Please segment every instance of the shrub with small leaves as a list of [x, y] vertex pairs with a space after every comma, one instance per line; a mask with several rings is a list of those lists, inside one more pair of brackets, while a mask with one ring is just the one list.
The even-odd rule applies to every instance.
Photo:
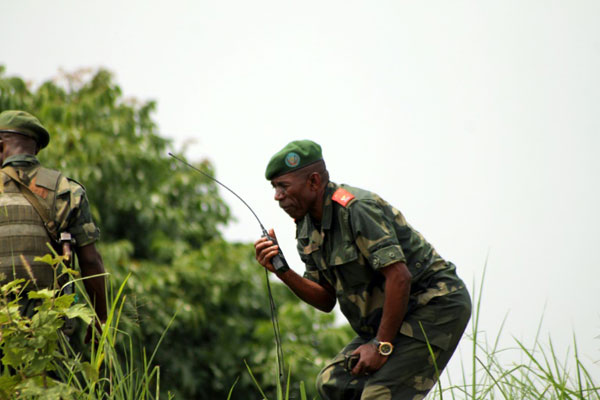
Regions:
[[[80, 362], [67, 356], [61, 343], [66, 339], [61, 331], [66, 319], [79, 318], [87, 324], [92, 321], [93, 311], [87, 305], [74, 303], [75, 293], [65, 294], [58, 289], [50, 289], [28, 290], [33, 282], [17, 279], [0, 286], [0, 350], [2, 366], [0, 377], [0, 398], [35, 398], [42, 395], [46, 398], [71, 398], [76, 394], [76, 389], [57, 379], [56, 370], [62, 368], [74, 368], [66, 364]], [[47, 256], [35, 260], [45, 261], [56, 270], [63, 258]], [[27, 299], [35, 304], [33, 316], [22, 312], [22, 306]]]

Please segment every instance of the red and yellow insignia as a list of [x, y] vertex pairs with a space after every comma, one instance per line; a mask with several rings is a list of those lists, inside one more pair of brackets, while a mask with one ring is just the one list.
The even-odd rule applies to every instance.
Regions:
[[340, 204], [344, 207], [346, 207], [349, 202], [355, 198], [355, 196], [346, 190], [342, 188], [338, 188], [334, 193], [332, 197], [332, 200]]
[[40, 186], [36, 186], [36, 178], [38, 177], [34, 177], [31, 181], [29, 185], [29, 189], [34, 193], [43, 198], [46, 199], [46, 198], [48, 194], [48, 190]]

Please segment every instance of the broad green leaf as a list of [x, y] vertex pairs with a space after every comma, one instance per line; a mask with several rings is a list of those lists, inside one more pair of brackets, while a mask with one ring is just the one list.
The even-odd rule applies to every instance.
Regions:
[[62, 295], [56, 298], [54, 302], [54, 307], [59, 310], [63, 310], [68, 308], [69, 307], [73, 304], [75, 296], [75, 294], [65, 294], [67, 295]]
[[72, 319], [75, 318], [80, 318], [86, 325], [91, 323], [93, 319], [94, 315], [93, 311], [87, 306], [82, 304], [76, 304], [71, 307], [65, 311], [65, 316]]
[[28, 298], [31, 299], [50, 299], [54, 296], [57, 291], [56, 290], [46, 289], [40, 289], [42, 290], [33, 291], [33, 290], [28, 292]]
[[39, 262], [43, 262], [49, 265], [53, 266], [58, 264], [62, 258], [53, 257], [51, 254], [45, 254], [44, 256], [40, 257], [41, 256], [36, 256], [33, 261]]
[[2, 293], [6, 293], [7, 294], [21, 287], [21, 284], [25, 282], [25, 279], [15, 279], [17, 280], [10, 281], [2, 286], [0, 290], [1, 290]]

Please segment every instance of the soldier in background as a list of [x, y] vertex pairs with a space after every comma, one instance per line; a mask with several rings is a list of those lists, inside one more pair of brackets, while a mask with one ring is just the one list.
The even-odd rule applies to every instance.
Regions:
[[[0, 175], [0, 272], [4, 276], [6, 282], [20, 277], [30, 281], [32, 275], [36, 279], [28, 284], [30, 289], [52, 288], [54, 284], [54, 273], [48, 264], [34, 261], [35, 256], [42, 256], [50, 252], [47, 242], [56, 246], [61, 237], [73, 243], [82, 276], [88, 277], [105, 273], [101, 256], [94, 245], [99, 237], [99, 231], [92, 219], [84, 187], [56, 171], [41, 166], [35, 155], [49, 143], [49, 133], [36, 117], [24, 111], [9, 110], [0, 113], [0, 158], [3, 166]], [[96, 326], [106, 321], [105, 276], [84, 279], [85, 289], [94, 305], [98, 319]], [[25, 315], [32, 316], [36, 302], [25, 295], [21, 300], [21, 312]], [[91, 324], [85, 337], [87, 342], [91, 335]]]
[[[271, 158], [266, 170], [266, 176], [275, 190], [275, 199], [286, 213], [295, 220], [298, 251], [306, 267], [303, 278], [291, 269], [284, 272], [275, 271], [271, 260], [279, 251], [279, 247], [265, 236], [255, 242], [256, 258], [261, 265], [273, 272], [302, 300], [325, 312], [330, 312], [338, 300], [342, 311], [358, 336], [350, 343], [322, 370], [317, 378], [317, 389], [324, 400], [422, 399], [434, 385], [439, 375], [455, 350], [470, 318], [471, 300], [464, 284], [455, 273], [455, 266], [441, 257], [419, 232], [411, 227], [400, 212], [375, 194], [365, 190], [330, 182], [319, 144], [306, 140], [291, 142]], [[428, 342], [433, 350], [433, 358], [428, 348]], [[269, 234], [276, 237], [272, 229]]]

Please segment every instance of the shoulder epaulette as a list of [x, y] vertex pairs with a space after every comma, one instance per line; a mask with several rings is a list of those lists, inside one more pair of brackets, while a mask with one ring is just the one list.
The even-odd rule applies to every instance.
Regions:
[[338, 203], [344, 207], [346, 207], [350, 201], [354, 199], [356, 197], [355, 196], [346, 190], [342, 188], [338, 188], [334, 193], [332, 197], [332, 200]]
[[58, 185], [58, 181], [61, 175], [59, 171], [48, 169], [49, 168], [40, 167], [36, 177], [36, 185], [43, 187], [47, 189], [55, 191]]
[[30, 181], [29, 185], [29, 189], [34, 193], [42, 198], [46, 199], [49, 191], [56, 191], [58, 184], [58, 180], [61, 175], [60, 172], [42, 167], [38, 170], [37, 175]]

